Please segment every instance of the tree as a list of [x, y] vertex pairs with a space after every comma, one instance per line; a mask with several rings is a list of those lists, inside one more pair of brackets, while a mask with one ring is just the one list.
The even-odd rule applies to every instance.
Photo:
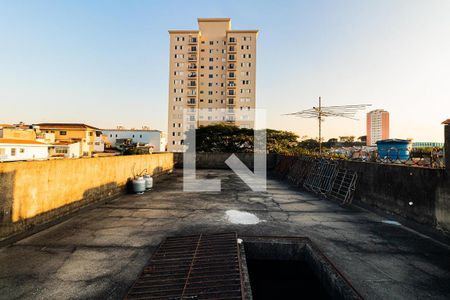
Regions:
[[[240, 128], [234, 125], [220, 124], [214, 125], [202, 126], [196, 130], [196, 150], [199, 152], [225, 152], [229, 153], [244, 152], [253, 152], [254, 146], [254, 130], [252, 129]], [[291, 132], [268, 129], [266, 131], [266, 148], [269, 153], [290, 153], [294, 152], [297, 146], [297, 142], [298, 136]]]
[[339, 138], [341, 143], [342, 142], [350, 142], [350, 143], [354, 142], [355, 138], [355, 136], [340, 136]]
[[319, 142], [317, 140], [313, 139], [309, 139], [299, 142], [298, 146], [301, 148], [303, 148], [309, 150], [317, 150], [319, 147]]

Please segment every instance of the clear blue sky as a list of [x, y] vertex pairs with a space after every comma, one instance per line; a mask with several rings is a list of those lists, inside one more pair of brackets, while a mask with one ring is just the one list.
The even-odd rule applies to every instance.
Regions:
[[[101, 127], [149, 125], [154, 128], [166, 130], [167, 116], [169, 29], [195, 29], [197, 17], [231, 17], [234, 29], [259, 29], [257, 64], [257, 106], [268, 110], [268, 125], [272, 128], [291, 130], [301, 135], [317, 136], [316, 121], [283, 116], [281, 114], [316, 106], [317, 96], [322, 96], [326, 105], [361, 103], [372, 103], [374, 108], [383, 108], [391, 112], [391, 137], [407, 138], [412, 137], [419, 141], [443, 141], [443, 128], [439, 123], [450, 116], [450, 1], [445, 0], [285, 1], [33, 1], [0, 1], [0, 123], [23, 121], [33, 123], [48, 121], [83, 122]], [[324, 124], [325, 137], [365, 134], [364, 114], [359, 121], [327, 120]]]

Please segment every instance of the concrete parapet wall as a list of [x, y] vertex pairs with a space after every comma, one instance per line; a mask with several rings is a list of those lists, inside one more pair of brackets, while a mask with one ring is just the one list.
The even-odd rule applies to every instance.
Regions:
[[[233, 153], [204, 152], [197, 152], [196, 155], [196, 168], [201, 169], [229, 169], [225, 162]], [[234, 153], [245, 165], [251, 169], [253, 169], [254, 159], [253, 153]], [[267, 154], [267, 169], [269, 170], [273, 168], [276, 162], [277, 154]], [[183, 153], [174, 153], [175, 166], [178, 168], [183, 168]]]
[[[432, 226], [450, 234], [450, 178], [444, 169], [437, 169], [388, 164], [372, 163], [342, 160], [337, 162], [339, 168], [351, 170], [357, 172], [358, 176], [355, 195], [355, 200], [390, 213], [395, 214], [418, 223]], [[275, 171], [284, 178], [296, 184], [301, 184], [308, 170], [293, 170], [297, 168], [308, 168], [304, 158], [301, 163], [297, 163], [297, 157], [279, 155]]]
[[137, 173], [147, 168], [149, 174], [157, 175], [173, 170], [173, 153], [159, 153], [158, 154], [106, 157], [82, 159], [70, 159], [39, 161], [0, 163], [0, 240], [25, 230], [29, 229], [35, 225], [49, 222], [64, 215], [72, 212], [90, 203], [108, 199], [125, 192], [126, 183], [133, 175], [133, 166]]

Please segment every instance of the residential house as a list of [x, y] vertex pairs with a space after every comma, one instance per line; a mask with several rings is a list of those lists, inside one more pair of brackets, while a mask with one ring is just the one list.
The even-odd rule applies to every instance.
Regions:
[[50, 149], [50, 156], [53, 157], [74, 158], [79, 158], [80, 156], [80, 142], [70, 142], [61, 141], [53, 143]]
[[31, 140], [14, 139], [4, 138], [0, 138], [0, 162], [10, 161], [31, 160], [40, 160], [49, 158], [49, 151], [48, 149], [50, 145], [43, 143]]
[[102, 132], [108, 140], [108, 144], [112, 147], [116, 148], [118, 143], [131, 139], [132, 143], [134, 143], [139, 146], [147, 146], [152, 147], [153, 151], [158, 152], [166, 151], [165, 150], [167, 142], [166, 139], [166, 135], [162, 131], [156, 130], [151, 130], [147, 127], [143, 127], [142, 129], [126, 129], [122, 127], [118, 127], [117, 129], [103, 129]]
[[35, 125], [39, 126], [40, 132], [51, 133], [55, 133], [55, 142], [68, 142], [73, 143], [79, 142], [80, 147], [79, 152], [79, 156], [91, 156], [95, 151], [95, 143], [98, 132], [102, 133], [100, 131], [98, 128], [88, 125], [80, 123], [41, 123]]

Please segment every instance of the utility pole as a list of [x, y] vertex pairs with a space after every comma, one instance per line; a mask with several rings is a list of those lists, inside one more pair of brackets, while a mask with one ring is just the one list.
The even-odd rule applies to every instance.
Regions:
[[319, 95], [319, 103], [318, 112], [319, 130], [319, 153], [321, 156], [322, 152], [322, 141], [321, 132], [322, 114], [321, 98]]

